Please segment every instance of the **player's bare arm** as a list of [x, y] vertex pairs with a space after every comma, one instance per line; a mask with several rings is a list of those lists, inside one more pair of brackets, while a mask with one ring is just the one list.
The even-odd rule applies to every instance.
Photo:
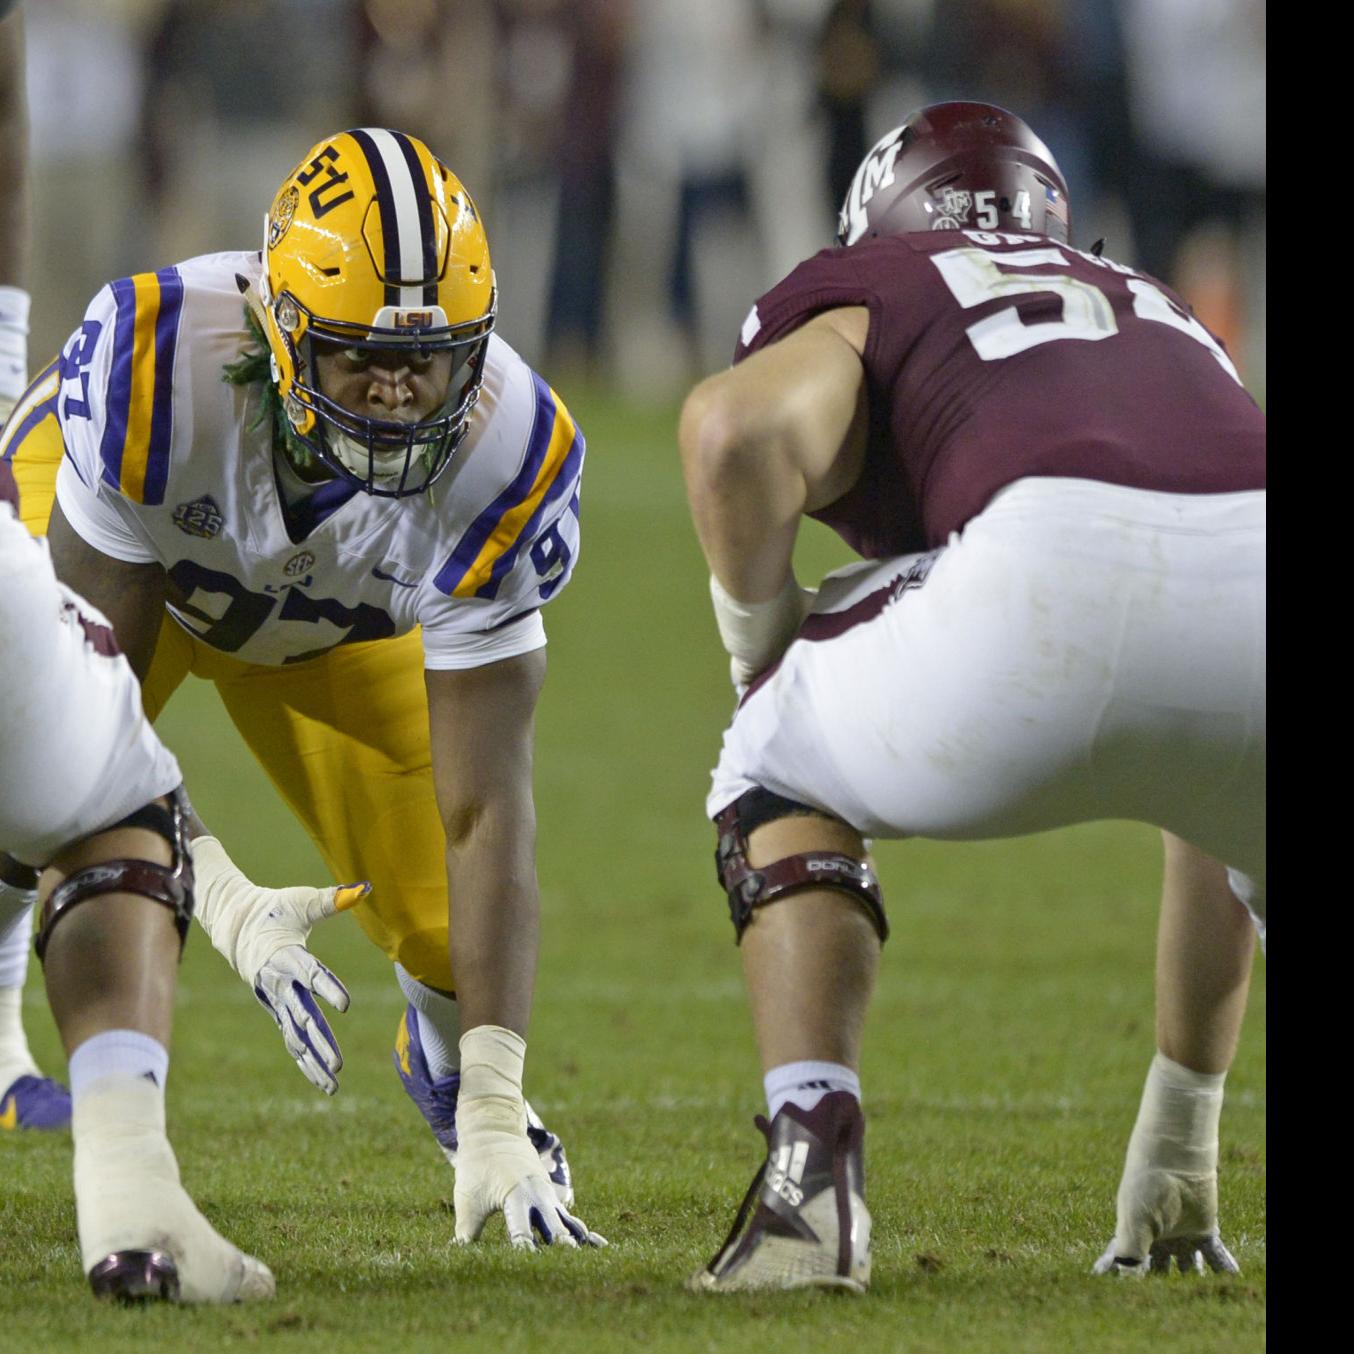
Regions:
[[710, 377], [693, 390], [683, 406], [679, 430], [679, 444], [694, 523], [712, 573], [731, 596], [746, 602], [764, 602], [777, 596], [787, 581], [800, 516], [839, 498], [857, 480], [863, 462], [868, 414], [861, 356], [868, 332], [868, 311], [862, 306], [828, 311], [736, 366]]
[[48, 542], [57, 577], [103, 613], [112, 626], [120, 649], [127, 657], [139, 681], [144, 681], [153, 659], [163, 617], [168, 581], [160, 564], [120, 561], [93, 547], [80, 537], [57, 504], [53, 507], [48, 529]]
[[456, 1109], [456, 1240], [462, 1244], [477, 1241], [489, 1216], [501, 1209], [512, 1245], [530, 1249], [535, 1243], [600, 1246], [606, 1242], [566, 1210], [525, 1130], [529, 1119], [522, 1083], [538, 949], [539, 905], [535, 866], [535, 816], [532, 789], [533, 716], [547, 665], [543, 648], [471, 669], [426, 671], [434, 783], [445, 832], [452, 970], [460, 1013], [460, 1086]]
[[544, 648], [505, 661], [463, 670], [429, 670], [426, 674], [434, 777], [439, 810], [446, 834], [453, 968], [463, 1032], [479, 1025], [498, 1025], [526, 1037], [532, 998], [538, 943], [538, 897], [535, 867], [535, 814], [532, 789], [534, 711], [546, 668]]

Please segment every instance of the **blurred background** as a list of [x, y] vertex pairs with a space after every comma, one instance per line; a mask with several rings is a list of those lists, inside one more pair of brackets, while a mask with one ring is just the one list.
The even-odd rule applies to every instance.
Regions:
[[1250, 388], [1262, 399], [1265, 376], [1265, 8], [1262, 0], [45, 0], [25, 5], [34, 186], [32, 371], [57, 350], [102, 282], [208, 251], [258, 246], [263, 212], [279, 183], [313, 141], [348, 125], [391, 125], [423, 136], [469, 186], [485, 217], [501, 292], [500, 331], [568, 397], [582, 384], [632, 401], [671, 404], [696, 377], [727, 363], [741, 319], [755, 296], [831, 238], [837, 206], [858, 160], [877, 138], [924, 102], [964, 96], [997, 102], [1022, 115], [1049, 144], [1071, 185], [1076, 244], [1107, 237], [1106, 253], [1175, 285], [1235, 355]]

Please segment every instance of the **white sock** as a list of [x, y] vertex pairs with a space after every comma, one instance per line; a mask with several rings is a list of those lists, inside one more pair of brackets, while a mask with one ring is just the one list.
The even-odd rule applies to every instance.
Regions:
[[70, 1090], [75, 1105], [103, 1079], [112, 1077], [124, 1080], [146, 1080], [158, 1089], [162, 1101], [167, 1078], [169, 1053], [157, 1040], [143, 1033], [127, 1029], [114, 1029], [100, 1032], [81, 1043], [69, 1057]]
[[460, 1070], [459, 1042], [461, 1033], [458, 1005], [453, 998], [418, 981], [397, 963], [394, 967], [401, 990], [416, 1011], [419, 1035], [433, 1079], [440, 1079]]
[[19, 1077], [38, 1074], [38, 1068], [31, 1054], [22, 1022], [22, 991], [27, 972], [32, 938], [32, 912], [36, 899], [36, 890], [19, 888], [0, 880], [0, 1095]]
[[94, 1035], [75, 1050], [70, 1060], [73, 1097], [74, 1180], [79, 1243], [86, 1272], [110, 1253], [125, 1249], [161, 1249], [169, 1251], [178, 1268], [182, 1301], [218, 1303], [273, 1296], [272, 1273], [259, 1261], [240, 1252], [211, 1227], [182, 1188], [178, 1164], [166, 1135], [164, 1086], [169, 1054], [157, 1041], [132, 1030], [113, 1030]]
[[32, 910], [36, 901], [36, 889], [21, 889], [0, 880], [0, 988], [21, 987], [25, 980], [32, 941]]
[[846, 1066], [830, 1062], [809, 1060], [783, 1064], [772, 1069], [764, 1076], [764, 1086], [768, 1104], [768, 1117], [773, 1119], [785, 1104], [792, 1103], [803, 1110], [811, 1110], [830, 1092], [847, 1091], [859, 1101], [861, 1097], [861, 1087], [858, 1075]]
[[0, 1096], [19, 1078], [28, 1075], [39, 1075], [39, 1070], [30, 1052], [22, 1022], [22, 986], [0, 987]]

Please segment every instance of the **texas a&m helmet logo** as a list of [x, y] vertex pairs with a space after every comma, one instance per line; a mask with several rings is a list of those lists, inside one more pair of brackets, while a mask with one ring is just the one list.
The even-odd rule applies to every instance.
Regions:
[[899, 127], [878, 142], [858, 168], [842, 206], [838, 224], [838, 241], [844, 245], [854, 244], [863, 236], [869, 225], [867, 211], [868, 205], [880, 188], [892, 186], [894, 182], [894, 164], [902, 148], [905, 128]]

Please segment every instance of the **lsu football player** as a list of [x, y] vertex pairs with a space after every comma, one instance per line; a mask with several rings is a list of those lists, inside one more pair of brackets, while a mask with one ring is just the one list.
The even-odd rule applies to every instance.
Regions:
[[456, 1240], [469, 1243], [500, 1209], [514, 1245], [603, 1243], [570, 1213], [573, 1190], [564, 1150], [524, 1100], [522, 1078], [539, 940], [532, 766], [534, 710], [546, 669], [541, 608], [567, 584], [577, 559], [584, 438], [561, 400], [495, 331], [496, 284], [483, 223], [466, 188], [420, 139], [395, 131], [365, 127], [328, 136], [308, 151], [272, 198], [261, 252], [216, 253], [111, 283], [98, 294], [61, 354], [29, 386], [0, 443], [20, 485], [29, 528], [47, 531], [59, 575], [106, 612], [142, 684], [152, 718], [189, 672], [214, 682], [235, 725], [338, 879], [363, 882], [342, 890], [266, 890], [251, 884], [198, 819], [192, 824], [199, 918], [219, 949], [275, 1016], [289, 1050], [313, 1084], [332, 1094], [342, 1058], [315, 995], [344, 1010], [348, 994], [303, 946], [313, 922], [345, 906], [388, 957], [408, 1003], [396, 1033], [395, 1066], [455, 1170]]

